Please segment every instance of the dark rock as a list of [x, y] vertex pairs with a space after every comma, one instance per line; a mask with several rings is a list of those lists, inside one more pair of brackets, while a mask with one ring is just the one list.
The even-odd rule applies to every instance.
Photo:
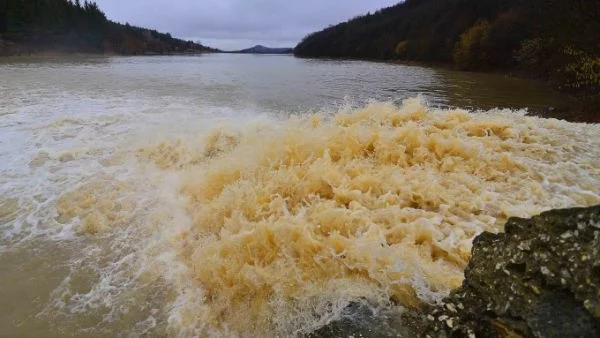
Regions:
[[428, 326], [423, 335], [433, 337], [600, 337], [600, 206], [550, 211], [529, 219], [510, 218], [505, 227], [505, 233], [498, 234], [484, 233], [475, 238], [471, 260], [465, 272], [465, 280], [461, 288], [452, 292], [443, 302], [442, 306], [433, 310], [427, 316]]
[[353, 337], [372, 338], [395, 337], [402, 337], [411, 338], [416, 336], [422, 329], [422, 317], [412, 314], [407, 317], [408, 312], [400, 315], [396, 312], [377, 312], [365, 301], [361, 302], [354, 302], [345, 308], [339, 319], [330, 323], [318, 330], [311, 333], [306, 337], [313, 338], [330, 338]]

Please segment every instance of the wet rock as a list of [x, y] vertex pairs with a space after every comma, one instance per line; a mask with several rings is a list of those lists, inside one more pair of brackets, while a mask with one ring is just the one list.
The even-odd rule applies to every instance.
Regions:
[[416, 337], [422, 329], [422, 322], [419, 316], [405, 311], [384, 313], [374, 311], [372, 307], [365, 302], [354, 302], [345, 308], [339, 319], [332, 322], [307, 336], [309, 338], [332, 338], [351, 337], [360, 338], [404, 337], [409, 338]]
[[465, 280], [461, 288], [452, 292], [443, 302], [442, 306], [433, 310], [426, 316], [428, 324], [423, 336], [431, 337], [600, 337], [600, 206], [550, 211], [529, 219], [511, 218], [506, 225], [504, 234], [483, 233], [474, 240], [472, 258], [465, 272]]

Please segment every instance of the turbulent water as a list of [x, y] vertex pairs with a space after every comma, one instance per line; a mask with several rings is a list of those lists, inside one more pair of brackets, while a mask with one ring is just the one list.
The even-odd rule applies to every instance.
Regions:
[[464, 79], [464, 75], [424, 68], [360, 62], [315, 61], [273, 56], [213, 55], [200, 57], [33, 59], [4, 60], [0, 69], [0, 335], [91, 336], [169, 335], [174, 336], [303, 336], [346, 314], [347, 305], [360, 301], [378, 313], [392, 314], [438, 301], [461, 283], [474, 237], [483, 231], [501, 232], [508, 216], [528, 217], [552, 208], [600, 204], [600, 126], [533, 117], [518, 109], [467, 110], [463, 107], [542, 107], [556, 104], [557, 97], [531, 84], [496, 77]]

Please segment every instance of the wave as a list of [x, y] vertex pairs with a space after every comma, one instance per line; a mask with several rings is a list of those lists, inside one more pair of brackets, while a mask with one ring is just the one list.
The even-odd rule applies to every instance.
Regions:
[[[600, 204], [600, 126], [526, 116], [524, 111], [496, 110], [476, 113], [458, 109], [434, 109], [415, 97], [397, 106], [390, 103], [374, 103], [360, 109], [277, 119], [263, 119], [250, 123], [234, 123], [200, 136], [200, 142], [185, 138], [165, 140], [137, 149], [128, 161], [122, 154], [111, 158], [111, 166], [135, 162], [143, 179], [132, 181], [112, 180], [101, 175], [61, 196], [56, 205], [59, 223], [79, 222], [75, 229], [82, 237], [121, 231], [136, 217], [142, 218], [134, 235], [125, 236], [126, 241], [135, 242], [138, 268], [130, 279], [158, 284], [171, 291], [163, 300], [167, 331], [179, 335], [302, 335], [319, 328], [342, 315], [346, 307], [353, 302], [364, 302], [378, 311], [417, 308], [426, 303], [435, 303], [461, 284], [474, 237], [484, 231], [501, 232], [508, 217], [530, 217], [549, 209]], [[155, 191], [156, 199], [152, 204], [138, 201], [133, 191]], [[132, 269], [130, 260], [122, 269]]]

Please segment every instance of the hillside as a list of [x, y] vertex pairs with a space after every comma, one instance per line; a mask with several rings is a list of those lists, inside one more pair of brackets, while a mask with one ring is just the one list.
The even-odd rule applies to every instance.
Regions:
[[193, 42], [173, 38], [170, 34], [162, 33], [153, 30], [121, 24], [110, 21], [95, 3], [86, 1], [82, 3], [78, 0], [73, 2], [65, 0], [0, 0], [0, 55], [26, 54], [49, 51], [68, 52], [121, 54], [127, 55], [144, 54], [156, 54], [190, 52], [210, 52], [215, 50]]
[[408, 0], [394, 6], [332, 26], [308, 36], [295, 48], [295, 55], [306, 57], [333, 57], [399, 60], [451, 63], [462, 69], [477, 70], [491, 70], [508, 69], [540, 78], [556, 84], [560, 89], [584, 95], [597, 95], [600, 91], [600, 11], [600, 0]]

